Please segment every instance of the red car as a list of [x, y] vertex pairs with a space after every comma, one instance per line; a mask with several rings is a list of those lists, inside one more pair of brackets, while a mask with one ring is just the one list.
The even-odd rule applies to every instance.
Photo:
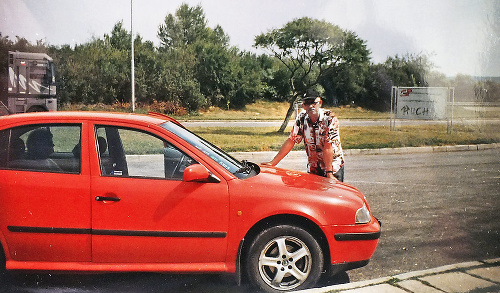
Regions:
[[24, 270], [100, 272], [121, 271], [235, 273], [238, 281], [247, 280], [269, 293], [312, 287], [326, 270], [333, 273], [366, 265], [376, 248], [380, 234], [380, 224], [371, 214], [365, 197], [357, 189], [341, 182], [300, 172], [261, 166], [246, 161], [240, 162], [186, 129], [174, 119], [158, 114], [141, 115], [130, 114], [80, 112], [50, 112], [11, 115], [0, 117], [0, 262], [9, 270]]

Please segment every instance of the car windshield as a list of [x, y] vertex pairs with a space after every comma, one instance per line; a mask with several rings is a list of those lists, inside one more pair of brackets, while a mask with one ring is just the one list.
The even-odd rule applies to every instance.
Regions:
[[198, 149], [227, 170], [239, 178], [247, 178], [258, 174], [259, 170], [258, 165], [244, 161], [240, 162], [209, 142], [175, 123], [169, 121], [160, 125], [164, 128], [183, 139]]

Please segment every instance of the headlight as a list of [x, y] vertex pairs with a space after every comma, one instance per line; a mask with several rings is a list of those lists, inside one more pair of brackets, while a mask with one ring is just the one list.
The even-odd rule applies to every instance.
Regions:
[[371, 221], [371, 217], [370, 213], [367, 208], [365, 204], [364, 204], [362, 208], [358, 209], [355, 216], [355, 223], [358, 224], [365, 224], [370, 222]]

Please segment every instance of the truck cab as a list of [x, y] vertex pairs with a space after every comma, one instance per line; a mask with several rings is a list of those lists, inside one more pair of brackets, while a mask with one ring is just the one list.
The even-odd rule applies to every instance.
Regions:
[[0, 105], [4, 114], [11, 114], [28, 112], [47, 111], [56, 111], [57, 107], [55, 73], [55, 67], [52, 58], [46, 54], [42, 53], [13, 52], [9, 50], [8, 62], [7, 92], [3, 91]]

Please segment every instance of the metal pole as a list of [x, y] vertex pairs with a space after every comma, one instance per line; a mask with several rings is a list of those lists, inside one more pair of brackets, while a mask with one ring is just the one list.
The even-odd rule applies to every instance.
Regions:
[[449, 89], [450, 94], [451, 92], [451, 116], [450, 129], [449, 133], [451, 134], [453, 133], [453, 129], [454, 111], [455, 102], [454, 97], [454, 88]]
[[390, 117], [390, 131], [394, 131], [395, 129], [395, 121], [394, 106], [395, 92], [397, 91], [396, 87], [393, 86], [391, 90], [391, 97], [390, 112], [391, 110]]
[[454, 108], [454, 88], [448, 87], [447, 102], [447, 109], [446, 113], [447, 121], [447, 132], [448, 134], [452, 134], [453, 130]]
[[132, 108], [132, 112], [135, 112], [135, 73], [134, 54], [134, 46], [133, 25], [133, 0], [131, 0], [131, 82]]

